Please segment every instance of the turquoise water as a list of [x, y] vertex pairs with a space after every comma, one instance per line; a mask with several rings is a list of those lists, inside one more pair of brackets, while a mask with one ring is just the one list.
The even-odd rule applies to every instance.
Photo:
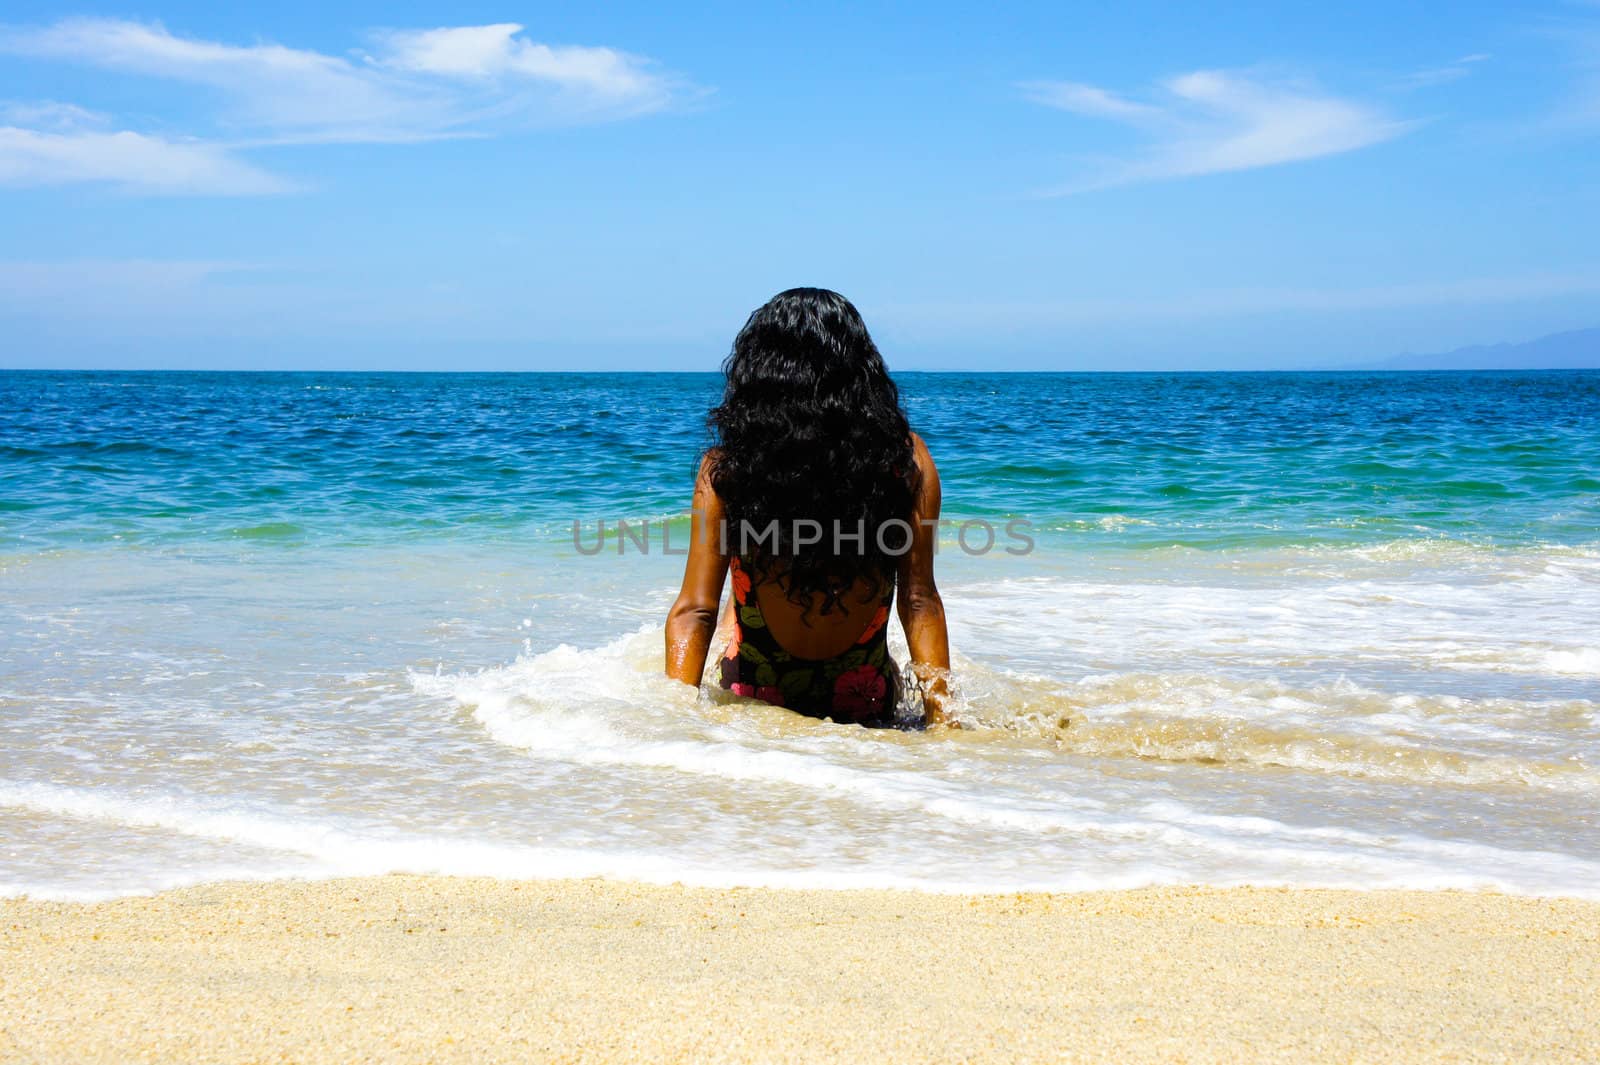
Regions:
[[[146, 543], [262, 538], [318, 542], [442, 537], [569, 539], [572, 519], [659, 517], [679, 512], [721, 381], [715, 374], [605, 375], [11, 373], [0, 376], [0, 546], [24, 549], [117, 539]], [[899, 377], [909, 414], [942, 463], [949, 509], [956, 517], [1026, 516], [1065, 548], [1354, 544], [1434, 537], [1497, 545], [1589, 544], [1600, 527], [1600, 372], [1401, 374], [906, 374]]]
[[[867, 734], [672, 684], [659, 677], [661, 626], [682, 562], [659, 551], [660, 522], [681, 530], [716, 375], [8, 373], [0, 386], [0, 890], [78, 898], [209, 879], [397, 870], [988, 890], [1114, 886], [1175, 881], [1460, 886], [1593, 895], [1600, 862], [1600, 373], [1056, 375], [900, 374], [910, 418], [941, 465], [948, 518], [939, 567], [955, 645], [962, 734]], [[961, 522], [1027, 521], [1035, 548], [1023, 556], [962, 551]], [[579, 554], [572, 535], [622, 520], [654, 523], [656, 550]]]

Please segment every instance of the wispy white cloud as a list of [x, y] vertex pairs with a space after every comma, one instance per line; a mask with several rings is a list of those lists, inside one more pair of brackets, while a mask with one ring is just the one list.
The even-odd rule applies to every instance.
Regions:
[[47, 27], [0, 34], [0, 51], [78, 62], [113, 70], [185, 82], [215, 90], [231, 109], [223, 116], [233, 126], [316, 140], [407, 141], [468, 131], [485, 132], [521, 121], [531, 124], [621, 118], [664, 109], [690, 90], [680, 79], [658, 72], [650, 61], [603, 47], [551, 46], [528, 40], [518, 24], [378, 32], [370, 52], [344, 57], [272, 44], [234, 45], [177, 36], [160, 26], [115, 19], [66, 19]]
[[1027, 98], [1039, 104], [1088, 116], [1140, 123], [1158, 122], [1166, 118], [1166, 112], [1158, 106], [1132, 101], [1104, 89], [1077, 83], [1053, 81], [1026, 82], [1019, 86]]
[[70, 104], [47, 100], [39, 101], [0, 101], [0, 125], [27, 127], [35, 129], [62, 130], [94, 128], [103, 128], [111, 125], [109, 116]]
[[174, 141], [127, 131], [107, 132], [80, 131], [55, 132], [0, 125], [0, 185], [35, 186], [71, 183], [106, 183], [131, 192], [164, 195], [259, 195], [289, 191], [292, 184], [231, 156], [225, 149], [205, 143]]
[[1399, 79], [1395, 87], [1401, 89], [1417, 89], [1428, 88], [1460, 80], [1471, 74], [1476, 66], [1490, 60], [1491, 56], [1485, 53], [1475, 53], [1461, 56], [1449, 63], [1415, 71]]
[[606, 47], [554, 46], [533, 42], [520, 35], [522, 26], [509, 23], [475, 27], [444, 28], [422, 31], [391, 31], [377, 35], [380, 51], [372, 60], [384, 68], [416, 74], [434, 75], [481, 83], [502, 83], [521, 80], [552, 87], [564, 94], [567, 104], [585, 111], [615, 109], [621, 114], [635, 114], [664, 109], [685, 86], [656, 72], [646, 60]]
[[1401, 136], [1415, 124], [1392, 119], [1377, 108], [1300, 85], [1270, 81], [1239, 72], [1211, 70], [1188, 73], [1162, 81], [1149, 100], [1135, 100], [1092, 86], [1066, 82], [1030, 82], [1020, 86], [1028, 100], [1083, 116], [1116, 121], [1140, 130], [1150, 142], [1140, 154], [1111, 163], [1085, 179], [1047, 191], [1045, 195], [1063, 195], [1122, 185], [1260, 168], [1349, 152]]
[[[406, 142], [464, 136], [490, 136], [541, 126], [618, 120], [665, 110], [701, 92], [646, 59], [605, 47], [551, 46], [528, 39], [517, 24], [379, 32], [372, 37], [370, 50], [339, 56], [268, 43], [240, 45], [177, 36], [159, 24], [97, 18], [71, 18], [40, 28], [0, 29], [0, 53], [67, 62], [198, 86], [216, 105], [209, 146], [136, 133], [117, 133], [119, 147], [160, 142], [183, 149], [174, 156], [175, 170], [190, 172], [189, 189], [205, 192], [199, 161], [210, 159], [215, 191], [280, 190], [286, 184], [245, 179], [255, 170], [229, 154], [259, 144]], [[96, 159], [114, 159], [103, 142], [81, 136], [82, 145], [55, 145], [45, 154], [24, 137], [12, 136], [12, 152], [29, 143], [28, 164], [15, 157], [10, 164], [42, 180], [47, 171], [43, 158], [74, 158], [74, 150]], [[41, 134], [59, 128], [61, 115], [39, 115], [31, 123], [14, 114], [7, 119], [19, 133]], [[63, 166], [61, 181], [85, 180], [93, 166]], [[155, 188], [144, 168], [127, 185]]]

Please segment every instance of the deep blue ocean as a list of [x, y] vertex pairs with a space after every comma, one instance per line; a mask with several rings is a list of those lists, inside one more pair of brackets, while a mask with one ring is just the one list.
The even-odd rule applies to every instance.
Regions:
[[[90, 543], [116, 537], [148, 543], [237, 537], [307, 541], [564, 535], [573, 516], [644, 517], [682, 512], [699, 452], [708, 441], [703, 415], [721, 391], [716, 374], [7, 373], [0, 374], [0, 533], [9, 547]], [[1600, 371], [1533, 373], [901, 374], [898, 378], [908, 413], [941, 464], [949, 510], [958, 517], [1018, 515], [1060, 534], [1060, 548], [1353, 544], [1436, 537], [1503, 545], [1592, 543], [1600, 529]]]

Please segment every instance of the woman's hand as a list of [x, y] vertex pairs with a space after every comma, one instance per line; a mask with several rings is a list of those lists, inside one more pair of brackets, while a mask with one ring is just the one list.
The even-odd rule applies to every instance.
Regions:
[[949, 713], [948, 706], [950, 699], [948, 671], [913, 663], [912, 667], [922, 698], [924, 727], [931, 730], [947, 728], [956, 729], [962, 728], [959, 722]]

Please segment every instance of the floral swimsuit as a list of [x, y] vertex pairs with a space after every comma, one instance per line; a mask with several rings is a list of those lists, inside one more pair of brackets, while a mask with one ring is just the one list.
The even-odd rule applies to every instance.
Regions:
[[874, 727], [895, 726], [899, 676], [887, 647], [887, 622], [894, 591], [892, 580], [887, 584], [874, 617], [851, 649], [828, 659], [805, 659], [784, 651], [768, 628], [748, 573], [736, 555], [730, 562], [737, 626], [720, 664], [720, 685], [737, 695], [755, 698], [814, 717], [828, 717]]

